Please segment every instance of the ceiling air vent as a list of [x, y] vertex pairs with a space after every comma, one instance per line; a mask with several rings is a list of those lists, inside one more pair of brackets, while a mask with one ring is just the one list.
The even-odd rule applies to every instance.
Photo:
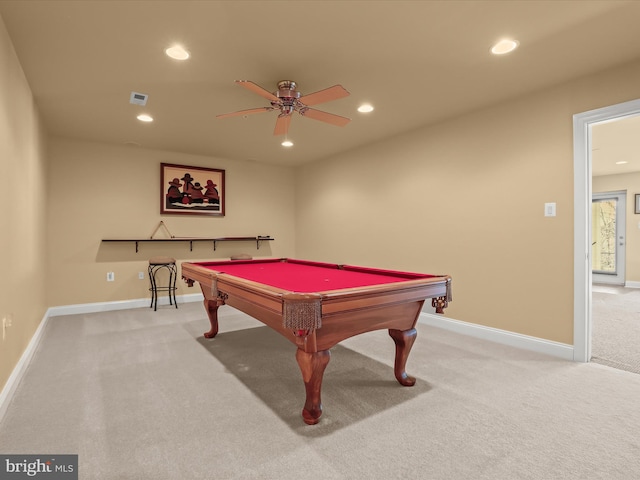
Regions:
[[131, 92], [130, 101], [131, 104], [140, 105], [145, 106], [149, 95], [145, 94], [136, 92]]

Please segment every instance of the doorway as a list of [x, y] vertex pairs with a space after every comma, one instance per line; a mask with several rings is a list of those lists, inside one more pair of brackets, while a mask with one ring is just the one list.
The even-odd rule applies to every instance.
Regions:
[[591, 211], [592, 197], [592, 181], [591, 134], [592, 126], [604, 122], [608, 122], [630, 116], [640, 115], [640, 100], [632, 101], [574, 115], [573, 121], [574, 141], [574, 343], [573, 356], [575, 361], [588, 362], [591, 357], [592, 311], [592, 231]]

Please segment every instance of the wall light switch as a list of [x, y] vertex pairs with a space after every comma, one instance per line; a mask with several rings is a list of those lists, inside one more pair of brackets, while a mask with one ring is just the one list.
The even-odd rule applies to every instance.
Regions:
[[114, 272], [107, 272], [107, 281], [114, 281], [115, 279], [115, 277]]
[[555, 217], [556, 215], [556, 203], [554, 202], [552, 203], [545, 203], [544, 213], [545, 217]]
[[6, 338], [6, 332], [7, 328], [12, 326], [12, 314], [6, 314], [2, 319], [2, 340], [3, 342]]

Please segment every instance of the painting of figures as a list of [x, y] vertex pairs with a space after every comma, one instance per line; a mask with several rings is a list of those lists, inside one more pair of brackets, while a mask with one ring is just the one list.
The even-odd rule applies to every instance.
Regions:
[[161, 168], [161, 214], [192, 214], [224, 216], [225, 203], [224, 198], [224, 170], [162, 163]]

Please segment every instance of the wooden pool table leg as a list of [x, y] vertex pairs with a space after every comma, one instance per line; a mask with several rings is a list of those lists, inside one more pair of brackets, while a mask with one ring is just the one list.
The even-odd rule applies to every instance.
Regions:
[[396, 350], [394, 372], [395, 376], [399, 383], [405, 386], [413, 386], [417, 382], [415, 378], [408, 375], [405, 370], [407, 359], [417, 335], [417, 330], [413, 328], [405, 331], [389, 329], [389, 334], [393, 339], [396, 345]]
[[213, 338], [217, 335], [219, 327], [218, 324], [218, 308], [225, 303], [225, 297], [221, 296], [214, 299], [204, 297], [204, 306], [209, 318], [210, 323], [211, 327], [209, 331], [203, 334], [205, 338]]
[[312, 425], [317, 424], [322, 414], [321, 392], [321, 388], [324, 371], [330, 359], [330, 350], [308, 353], [298, 348], [296, 352], [296, 359], [300, 368], [305, 386], [306, 394], [306, 399], [302, 414], [305, 423]]

